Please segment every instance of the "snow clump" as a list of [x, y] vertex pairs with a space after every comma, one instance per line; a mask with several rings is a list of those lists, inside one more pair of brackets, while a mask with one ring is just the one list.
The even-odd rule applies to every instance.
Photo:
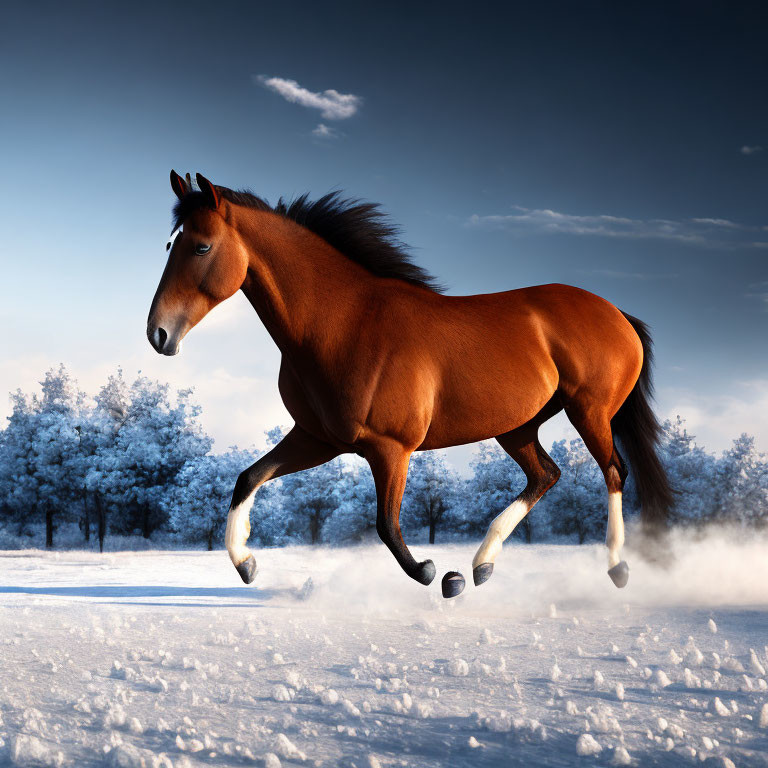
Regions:
[[306, 754], [297, 748], [288, 738], [285, 734], [279, 733], [275, 738], [273, 749], [278, 756], [291, 760], [302, 762], [306, 761]]
[[458, 658], [453, 660], [448, 664], [447, 671], [450, 676], [457, 677], [466, 677], [469, 673], [469, 667], [467, 662], [464, 659]]
[[576, 744], [576, 753], [580, 756], [597, 756], [602, 750], [601, 745], [596, 741], [592, 735], [588, 733], [580, 735]]

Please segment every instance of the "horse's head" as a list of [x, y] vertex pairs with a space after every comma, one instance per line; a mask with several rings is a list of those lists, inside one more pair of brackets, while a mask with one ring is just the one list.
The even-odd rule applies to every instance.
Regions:
[[150, 309], [147, 327], [147, 336], [154, 349], [159, 353], [170, 356], [178, 353], [182, 339], [213, 307], [230, 297], [241, 287], [246, 277], [248, 266], [248, 253], [236, 230], [226, 222], [226, 203], [222, 203], [218, 190], [199, 173], [196, 178], [200, 191], [192, 191], [189, 184], [171, 170], [171, 187], [179, 199], [176, 210], [176, 219], [182, 226], [169, 248], [169, 257]]

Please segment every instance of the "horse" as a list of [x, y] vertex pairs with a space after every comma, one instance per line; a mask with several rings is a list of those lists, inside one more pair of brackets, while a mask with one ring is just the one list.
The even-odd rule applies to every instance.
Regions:
[[[403, 539], [398, 521], [411, 453], [495, 439], [524, 472], [527, 486], [492, 522], [472, 562], [474, 585], [488, 581], [504, 541], [561, 474], [538, 440], [539, 426], [563, 409], [602, 471], [608, 493], [607, 528], [608, 575], [619, 589], [627, 584], [630, 570], [620, 554], [625, 540], [621, 493], [631, 466], [645, 524], [651, 529], [663, 529], [674, 496], [659, 455], [660, 427], [652, 409], [652, 340], [647, 326], [597, 295], [565, 284], [549, 284], [481, 295], [447, 296], [432, 276], [412, 261], [395, 228], [377, 204], [345, 199], [336, 191], [313, 201], [305, 194], [289, 202], [281, 198], [274, 207], [252, 193], [215, 185], [197, 173], [197, 187], [171, 170], [171, 187], [177, 197], [169, 256], [148, 314], [147, 337], [158, 354], [177, 355], [182, 339], [215, 306], [242, 290], [282, 354], [278, 380], [279, 393], [295, 424], [281, 442], [238, 476], [228, 513], [225, 540], [231, 561], [246, 584], [253, 582], [258, 568], [248, 545], [251, 510], [257, 490], [267, 481], [323, 464], [342, 454], [356, 453], [369, 463], [377, 495], [376, 531], [409, 578], [428, 586], [437, 573], [433, 560], [416, 561]], [[464, 577], [453, 571], [443, 579], [443, 595], [453, 597], [464, 589]], [[628, 457], [626, 464], [614, 438]]]

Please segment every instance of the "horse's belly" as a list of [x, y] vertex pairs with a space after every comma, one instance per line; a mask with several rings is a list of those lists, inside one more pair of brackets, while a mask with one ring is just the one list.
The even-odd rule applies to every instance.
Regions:
[[444, 387], [436, 401], [429, 428], [420, 449], [425, 450], [452, 446], [485, 440], [518, 428], [535, 417], [551, 398], [558, 386], [557, 370], [550, 360], [544, 366], [540, 363], [536, 369], [515, 368], [506, 370], [501, 366], [469, 381], [451, 382], [451, 387]]

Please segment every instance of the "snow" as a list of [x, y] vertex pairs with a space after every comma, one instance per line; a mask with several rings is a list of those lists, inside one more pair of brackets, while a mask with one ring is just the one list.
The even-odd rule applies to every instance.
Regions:
[[749, 649], [750, 666], [751, 670], [756, 676], [763, 677], [765, 674], [765, 667], [760, 661], [754, 649]]
[[12, 739], [10, 757], [12, 764], [20, 766], [30, 765], [47, 766], [61, 766], [63, 762], [63, 755], [44, 743], [34, 735], [18, 734]]
[[613, 765], [620, 766], [627, 766], [632, 764], [632, 758], [624, 746], [618, 746], [615, 750], [611, 762]]
[[[341, 549], [300, 547], [255, 551], [261, 569], [255, 586], [243, 587], [224, 552], [56, 553], [17, 551], [0, 554], [0, 766], [186, 768], [247, 765], [376, 767], [626, 765], [767, 765], [768, 693], [765, 678], [768, 632], [768, 564], [752, 538], [739, 545], [703, 537], [688, 549], [677, 546], [674, 562], [663, 570], [652, 567], [627, 548], [633, 579], [620, 593], [606, 576], [604, 550], [596, 546], [506, 546], [489, 582], [447, 602], [440, 595], [439, 579], [427, 589], [403, 577], [383, 545]], [[431, 556], [440, 567], [469, 566], [475, 547], [463, 545], [414, 546], [416, 556]], [[306, 595], [300, 589], [311, 577], [314, 588]]]
[[598, 755], [602, 750], [601, 746], [592, 735], [586, 733], [579, 736], [576, 745], [576, 754], [582, 757]]
[[469, 667], [467, 663], [464, 659], [459, 658], [451, 661], [448, 665], [448, 674], [454, 677], [466, 677], [469, 673]]
[[713, 713], [721, 717], [727, 717], [731, 715], [731, 712], [725, 704], [721, 700], [719, 697], [714, 697], [710, 704], [710, 708]]

